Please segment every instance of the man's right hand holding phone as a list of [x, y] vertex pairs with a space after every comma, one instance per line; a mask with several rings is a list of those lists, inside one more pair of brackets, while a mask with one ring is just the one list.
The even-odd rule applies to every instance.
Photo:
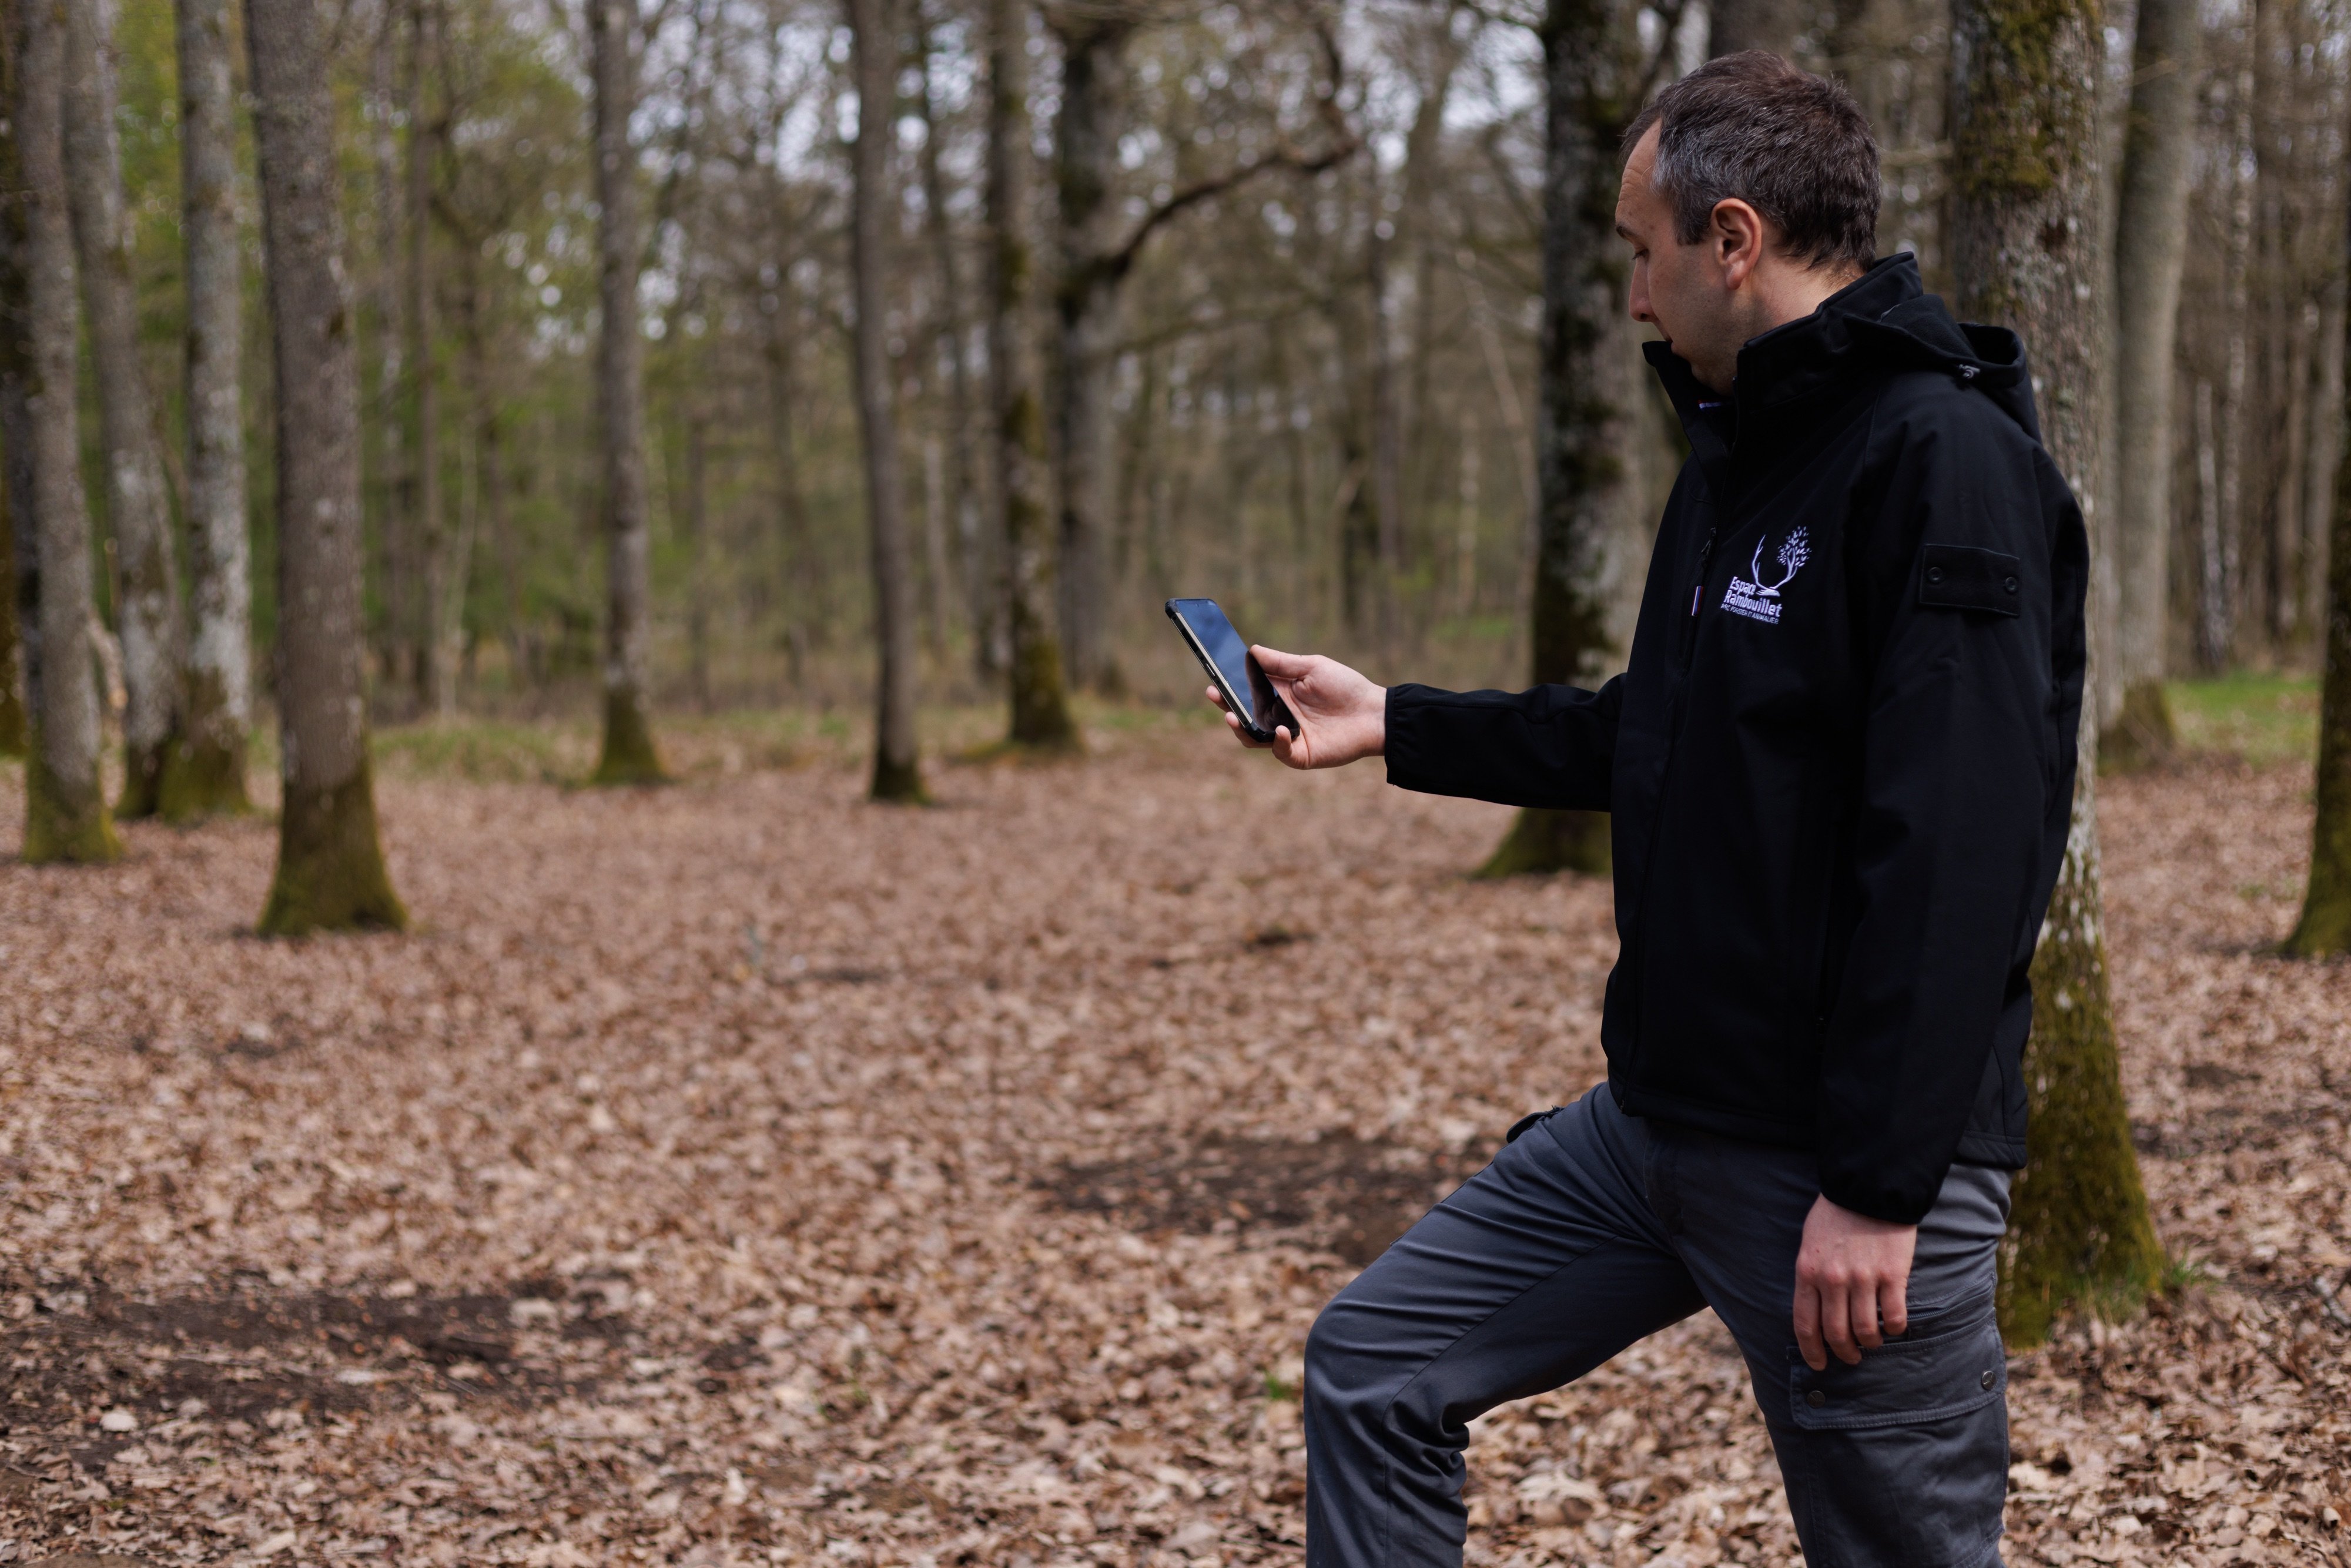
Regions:
[[[1384, 752], [1385, 689], [1356, 671], [1325, 656], [1292, 654], [1252, 644], [1249, 653], [1299, 721], [1300, 734], [1292, 735], [1288, 726], [1276, 727], [1271, 743], [1252, 741], [1228, 709], [1224, 720], [1245, 747], [1254, 749], [1270, 748], [1280, 762], [1298, 769], [1333, 768]], [[1227, 709], [1221, 695], [1212, 685], [1207, 694], [1214, 706]]]

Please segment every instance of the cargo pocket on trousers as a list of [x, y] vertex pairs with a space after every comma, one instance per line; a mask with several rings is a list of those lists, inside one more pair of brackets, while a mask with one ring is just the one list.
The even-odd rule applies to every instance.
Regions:
[[1792, 1345], [1789, 1351], [1790, 1420], [1806, 1431], [1855, 1430], [1928, 1423], [1976, 1411], [2003, 1399], [2006, 1383], [2005, 1355], [1990, 1297], [1920, 1320], [1907, 1335], [1864, 1353], [1860, 1364], [1849, 1365], [1832, 1355], [1824, 1371], [1813, 1372]]

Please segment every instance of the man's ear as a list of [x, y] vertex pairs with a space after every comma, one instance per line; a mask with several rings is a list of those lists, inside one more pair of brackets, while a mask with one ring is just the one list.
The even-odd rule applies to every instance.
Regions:
[[1725, 287], [1733, 291], [1741, 287], [1762, 259], [1768, 236], [1764, 221], [1758, 211], [1741, 198], [1727, 198], [1716, 204], [1711, 214], [1710, 241], [1722, 269]]

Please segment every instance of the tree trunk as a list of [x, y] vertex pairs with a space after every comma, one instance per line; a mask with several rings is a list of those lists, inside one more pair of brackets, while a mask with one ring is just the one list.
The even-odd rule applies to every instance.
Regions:
[[[23, 263], [26, 238], [22, 205], [13, 201], [0, 203], [0, 756], [28, 757], [32, 741], [29, 706], [37, 631], [37, 538], [30, 461], [30, 413], [26, 400], [27, 328]], [[13, 0], [0, 0], [0, 191], [16, 192], [24, 188], [12, 117], [17, 102], [14, 66], [19, 39]]]
[[1433, 520], [1424, 535], [1433, 555], [1441, 556], [1433, 518], [1449, 478], [1445, 444], [1450, 433], [1430, 392], [1437, 352], [1438, 272], [1448, 241], [1437, 214], [1437, 193], [1447, 178], [1445, 122], [1452, 88], [1468, 37], [1457, 26], [1464, 8], [1449, 4], [1433, 12], [1416, 47], [1423, 63], [1414, 70], [1417, 96], [1406, 141], [1401, 204], [1395, 218], [1397, 246], [1411, 256], [1413, 316], [1410, 341], [1410, 376], [1401, 407], [1408, 468], [1417, 478], [1407, 488], [1414, 507]]
[[[1374, 329], [1368, 310], [1370, 291], [1346, 291], [1334, 296], [1327, 315], [1335, 342], [1340, 393], [1331, 422], [1338, 450], [1340, 493], [1335, 504], [1339, 612], [1342, 625], [1358, 638], [1375, 637], [1378, 628], [1379, 510], [1374, 497], [1374, 454], [1377, 426], [1374, 379], [1368, 361]], [[1368, 204], [1376, 212], [1376, 194]]]
[[396, 132], [396, 56], [402, 7], [386, 0], [370, 54], [369, 116], [375, 246], [370, 290], [378, 340], [374, 381], [364, 427], [375, 432], [382, 608], [381, 664], [386, 686], [403, 690], [413, 678], [413, 476], [408, 468], [401, 409], [405, 386], [400, 271], [404, 197]]
[[[1542, 254], [1543, 284], [1537, 433], [1539, 497], [1531, 612], [1532, 681], [1593, 685], [1616, 666], [1623, 650], [1610, 614], [1621, 583], [1639, 577], [1640, 495], [1624, 455], [1643, 434], [1636, 414], [1638, 358], [1625, 309], [1626, 264], [1614, 227], [1618, 143], [1640, 102], [1643, 74], [1633, 6], [1625, 0], [1551, 0], [1541, 29], [1547, 87]], [[1609, 821], [1605, 813], [1526, 810], [1479, 873], [1486, 877], [1569, 870], [1598, 874], [1610, 868]]]
[[2325, 649], [2327, 605], [2332, 568], [2328, 539], [2336, 512], [2337, 471], [2344, 454], [2346, 378], [2346, 270], [2339, 266], [2332, 269], [2320, 299], [2315, 385], [2311, 395], [2310, 428], [2306, 441], [2302, 551], [2305, 564], [2304, 618], [2318, 624], [2322, 656]]
[[1134, 20], [1118, 7], [1074, 6], [1048, 14], [1064, 50], [1061, 99], [1055, 125], [1055, 175], [1061, 223], [1061, 276], [1057, 290], [1059, 364], [1052, 382], [1054, 455], [1059, 472], [1059, 614], [1062, 649], [1071, 678], [1081, 687], [1115, 692], [1121, 683], [1109, 641], [1111, 588], [1105, 541], [1110, 421], [1122, 272], [1112, 265], [1122, 219], [1117, 199], [1118, 146], [1129, 111], [1125, 48]]
[[[926, 132], [921, 160], [927, 236], [933, 252], [940, 297], [935, 331], [948, 365], [949, 468], [944, 496], [954, 497], [955, 531], [962, 549], [966, 601], [973, 630], [975, 667], [985, 680], [1002, 669], [1001, 544], [992, 519], [994, 511], [979, 490], [984, 480], [974, 454], [972, 390], [962, 304], [963, 289], [950, 218], [939, 129], [934, 99], [931, 35], [916, 1], [923, 89], [919, 105]], [[930, 620], [941, 622], [949, 585], [943, 558], [932, 561]], [[930, 553], [942, 557], [935, 544]]]
[[697, 709], [707, 714], [713, 706], [709, 667], [710, 621], [709, 585], [711, 569], [707, 523], [706, 445], [708, 416], [700, 407], [689, 407], [685, 413], [684, 491], [681, 514], [689, 556], [688, 647], [689, 685]]
[[[2096, 88], [2103, 50], [2097, 0], [1961, 0], [1954, 14], [1953, 260], [1963, 315], [2016, 329], [2033, 359], [2045, 447], [2074, 489], [2093, 528], [2105, 527], [2098, 291], [2107, 283], [2099, 237]], [[2128, 1309], [2158, 1281], [2164, 1263], [2139, 1178], [2120, 1077], [2106, 965], [2095, 804], [2097, 724], [2086, 684], [2066, 855], [2033, 961], [2034, 1020], [2024, 1065], [2031, 1107], [2027, 1165], [2014, 1188], [2011, 1231], [2002, 1249], [2000, 1315], [2011, 1343], [2036, 1343], [2066, 1308]]]
[[2249, 307], [2253, 183], [2243, 168], [2252, 156], [2252, 73], [2249, 65], [2238, 71], [2232, 92], [2231, 128], [2226, 164], [2231, 193], [2221, 305], [2225, 349], [2220, 404], [2204, 438], [2216, 473], [2202, 544], [2197, 645], [2199, 661], [2208, 673], [2223, 673], [2235, 658], [2242, 525], [2242, 454], [2246, 431], [2245, 393], [2249, 365]]
[[[23, 672], [16, 601], [15, 553], [12, 538], [12, 497], [0, 493], [0, 757], [24, 757], [27, 741], [26, 715], [23, 698]], [[21, 426], [4, 405], [22, 398], [21, 385], [11, 388], [4, 382], [10, 372], [0, 371], [0, 442], [8, 442]], [[0, 303], [0, 311], [11, 308]]]
[[[5, 653], [12, 687], [1, 700], [14, 708], [15, 747], [6, 754], [32, 758], [37, 745], [33, 709], [39, 693], [39, 540], [30, 454], [32, 423], [27, 392], [25, 279], [20, 262], [25, 236], [13, 203], [0, 216], [0, 505], [4, 505], [7, 563], [5, 615], [9, 642]], [[10, 191], [22, 188], [15, 174], [15, 137], [0, 128], [0, 178]], [[0, 26], [8, 29], [12, 53], [16, 23], [0, 0]], [[12, 114], [16, 100], [13, 89], [5, 95]]]
[[924, 570], [921, 577], [920, 616], [925, 645], [935, 658], [944, 658], [946, 629], [946, 608], [949, 575], [946, 514], [949, 506], [944, 445], [935, 433], [926, 433], [923, 438], [925, 496], [923, 535]]
[[187, 442], [186, 504], [194, 626], [187, 670], [184, 737], [165, 771], [162, 813], [172, 821], [250, 810], [246, 775], [247, 737], [251, 723], [250, 578], [246, 476], [242, 423], [243, 275], [235, 198], [236, 143], [228, 0], [176, 0], [187, 307], [184, 344]]
[[528, 683], [530, 673], [524, 627], [520, 550], [508, 507], [505, 424], [491, 362], [481, 270], [481, 246], [473, 243], [463, 251], [461, 303], [465, 376], [475, 450], [483, 525], [502, 580], [498, 588], [504, 602], [504, 635], [509, 664], [508, 680], [517, 688]]
[[852, 238], [855, 386], [863, 446], [878, 648], [876, 746], [872, 793], [877, 800], [917, 802], [924, 798], [914, 727], [915, 625], [912, 559], [904, 515], [887, 347], [885, 217], [889, 204], [888, 163], [898, 54], [889, 0], [847, 0], [860, 115], [853, 150]]
[[2282, 298], [2273, 312], [2283, 382], [2273, 412], [2283, 414], [2271, 446], [2276, 463], [2268, 517], [2268, 628], [2275, 655], [2287, 654], [2300, 630], [2303, 506], [2301, 485], [2306, 462], [2310, 382], [2312, 377], [2311, 337], [2316, 327], [2315, 303]]
[[2261, 640], [2265, 663], [2285, 653], [2294, 628], [2293, 583], [2298, 572], [2299, 497], [2290, 496], [2300, 461], [2301, 383], [2308, 370], [2306, 329], [2301, 319], [2302, 294], [2294, 236], [2304, 188], [2294, 152], [2304, 115], [2295, 110], [2293, 60], [2297, 51], [2286, 25], [2294, 5], [2257, 0], [2252, 8], [2255, 224], [2252, 269], [2260, 295], [2246, 325], [2258, 382], [2250, 392], [2242, 434], [2245, 441], [2243, 625]]
[[176, 580], [172, 527], [138, 337], [137, 305], [115, 120], [116, 93], [110, 7], [101, 0], [68, 0], [65, 152], [80, 281], [87, 309], [90, 359], [97, 384], [107, 510], [116, 544], [121, 594], [116, 608], [127, 700], [124, 712], [125, 779], [117, 816], [135, 819], [157, 813], [164, 763], [179, 739], [184, 634]]
[[1376, 166], [1368, 171], [1369, 208], [1365, 258], [1371, 444], [1367, 486], [1374, 535], [1375, 570], [1371, 594], [1378, 644], [1384, 655], [1393, 659], [1398, 650], [1402, 619], [1399, 601], [1405, 570], [1404, 432], [1403, 388], [1396, 366], [1389, 283], [1389, 257], [1395, 233], [1395, 225], [1384, 215], [1384, 193]]
[[405, 926], [406, 915], [385, 873], [372, 793], [364, 692], [358, 385], [352, 298], [347, 277], [323, 19], [315, 0], [246, 0], [246, 24], [275, 362], [280, 611], [277, 656], [284, 791], [277, 869], [259, 927], [264, 935], [296, 935], [320, 929]]
[[1455, 542], [1454, 614], [1465, 619], [1473, 612], [1477, 600], [1478, 561], [1480, 516], [1479, 470], [1482, 455], [1479, 448], [1477, 429], [1466, 406], [1460, 414], [1457, 457], [1458, 467]]
[[602, 516], [608, 550], [608, 610], [602, 672], [603, 741], [594, 781], [605, 784], [658, 783], [666, 778], [649, 725], [650, 602], [650, 540], [643, 436], [643, 350], [640, 326], [639, 276], [643, 250], [635, 152], [629, 127], [637, 100], [638, 0], [588, 0], [593, 82], [601, 326], [596, 370], [598, 423], [603, 469]]
[[1710, 58], [1753, 49], [1764, 50], [1792, 58], [1803, 25], [1802, 6], [1795, 0], [1714, 0], [1709, 10], [1708, 54]]
[[434, 352], [436, 304], [431, 277], [432, 187], [439, 132], [426, 103], [425, 83], [436, 16], [428, 0], [409, 0], [405, 95], [408, 132], [404, 166], [402, 318], [410, 389], [408, 413], [413, 427], [413, 482], [411, 486], [409, 535], [422, 555], [422, 601], [418, 630], [417, 697], [436, 718], [445, 721], [455, 716], [455, 658], [443, 633], [455, 571], [443, 487], [440, 444], [439, 380]]
[[814, 548], [797, 455], [792, 416], [797, 387], [792, 286], [788, 274], [778, 276], [774, 293], [762, 301], [765, 332], [763, 345], [768, 383], [769, 442], [775, 464], [778, 520], [781, 538], [784, 575], [780, 601], [785, 619], [785, 643], [791, 683], [797, 687], [803, 679], [805, 652], [813, 618], [809, 606], [821, 601], [829, 585], [821, 557]]
[[30, 461], [31, 572], [20, 569], [34, 746], [26, 771], [26, 820], [23, 853], [27, 862], [106, 862], [121, 852], [100, 779], [100, 718], [87, 647], [93, 611], [89, 517], [78, 464], [77, 277], [64, 152], [68, 0], [17, 0], [13, 131], [16, 139], [24, 218], [26, 450]]
[[2296, 925], [2284, 945], [2288, 954], [2315, 957], [2351, 952], [2351, 453], [2346, 453], [2333, 486], [2333, 511], [2326, 556], [2325, 636], [2312, 858], [2304, 904]]
[[2116, 388], [2115, 486], [2118, 599], [2114, 661], [2123, 695], [2121, 716], [2100, 741], [2108, 763], [2126, 767], [2167, 758], [2177, 743], [2164, 687], [2168, 626], [2176, 344], [2187, 235], [2188, 196], [2202, 29], [2195, 0], [2140, 0], [2116, 233], [2126, 237], [2115, 256]]

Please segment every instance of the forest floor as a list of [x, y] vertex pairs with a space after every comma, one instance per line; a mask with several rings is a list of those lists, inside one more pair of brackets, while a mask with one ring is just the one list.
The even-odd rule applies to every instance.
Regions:
[[[1574, 1096], [1600, 1076], [1597, 1003], [1615, 944], [1603, 883], [1468, 880], [1508, 814], [1385, 789], [1376, 768], [1292, 777], [1190, 722], [1137, 717], [1073, 764], [932, 763], [933, 810], [864, 805], [861, 758], [819, 732], [753, 747], [700, 733], [677, 788], [594, 792], [448, 759], [474, 744], [390, 737], [380, 796], [393, 875], [419, 925], [405, 936], [255, 939], [275, 841], [266, 821], [127, 830], [128, 858], [107, 870], [0, 870], [0, 1563], [115, 1552], [141, 1563], [1294, 1564], [1301, 1544], [1300, 1347], [1318, 1305], [1530, 1109]], [[2110, 935], [2131, 1105], [2161, 1232], [2192, 1281], [2134, 1324], [2077, 1327], [2013, 1365], [2010, 1563], [2351, 1563], [2351, 967], [2274, 957], [2298, 901], [2309, 826], [2308, 767], [2205, 758], [2103, 789]], [[1473, 1563], [1791, 1563], [1796, 1548], [1741, 1363], [1709, 1314], [1640, 1343], [1577, 1385], [1493, 1412], [1473, 1440]], [[14, 856], [22, 772], [0, 775], [0, 855]]]

